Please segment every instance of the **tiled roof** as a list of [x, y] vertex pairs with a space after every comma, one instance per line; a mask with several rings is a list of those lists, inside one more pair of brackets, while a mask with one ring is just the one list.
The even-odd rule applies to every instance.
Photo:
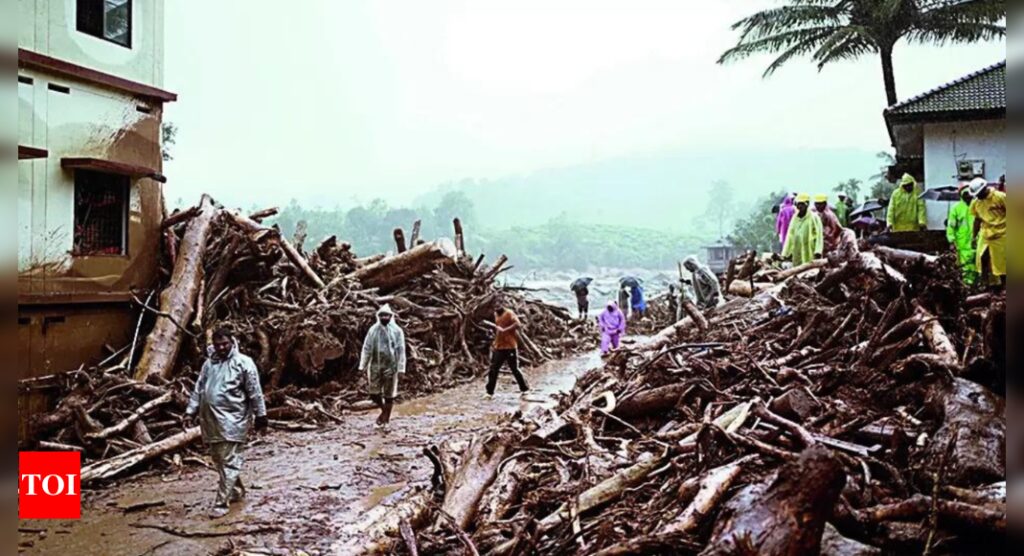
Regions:
[[1006, 109], [1006, 62], [1003, 61], [895, 105], [886, 110], [886, 115], [909, 116], [920, 114], [949, 113]]

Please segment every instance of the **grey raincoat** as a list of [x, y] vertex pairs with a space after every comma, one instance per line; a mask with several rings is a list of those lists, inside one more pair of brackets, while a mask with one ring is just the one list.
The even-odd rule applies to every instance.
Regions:
[[[362, 348], [359, 368], [371, 374], [378, 373], [406, 373], [406, 356], [404, 332], [395, 321], [394, 314], [389, 305], [385, 304], [377, 312], [378, 321], [369, 329]], [[383, 313], [392, 315], [391, 321], [385, 326], [381, 324], [380, 317]]]
[[691, 272], [693, 279], [693, 286], [698, 308], [703, 309], [710, 309], [716, 307], [720, 300], [721, 294], [719, 281], [717, 277], [707, 266], [702, 264], [694, 257], [689, 257], [684, 264], [688, 270], [692, 268]]
[[187, 415], [197, 415], [204, 441], [209, 444], [220, 442], [245, 442], [253, 416], [266, 416], [266, 408], [256, 365], [251, 358], [239, 352], [236, 340], [229, 355], [223, 359], [218, 359], [211, 346], [208, 350], [208, 358], [203, 366], [186, 410]]

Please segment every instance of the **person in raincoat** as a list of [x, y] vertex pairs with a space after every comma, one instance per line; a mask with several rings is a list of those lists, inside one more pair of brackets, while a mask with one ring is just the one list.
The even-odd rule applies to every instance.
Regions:
[[950, 209], [947, 219], [947, 228], [946, 232], [947, 240], [957, 253], [964, 283], [972, 286], [977, 280], [976, 251], [973, 244], [974, 225], [975, 219], [970, 209], [972, 199], [968, 184], [964, 183], [957, 188], [961, 199]]
[[889, 230], [893, 232], [908, 232], [925, 230], [927, 226], [925, 202], [921, 197], [922, 192], [916, 180], [910, 174], [905, 173], [890, 198], [887, 211], [887, 225]]
[[630, 304], [632, 309], [633, 314], [636, 318], [640, 319], [644, 317], [647, 307], [642, 286], [637, 284], [632, 287], [631, 292]]
[[683, 266], [692, 274], [692, 281], [697, 307], [702, 310], [707, 310], [717, 306], [721, 297], [720, 283], [716, 275], [705, 265], [699, 262], [696, 257], [691, 256], [684, 260]]
[[984, 178], [978, 177], [971, 182], [970, 192], [974, 199], [970, 206], [971, 215], [975, 218], [973, 230], [973, 238], [976, 249], [976, 265], [988, 284], [995, 283], [1006, 286], [1006, 255], [1005, 251], [1006, 233], [1006, 194], [988, 185]]
[[264, 431], [268, 425], [267, 412], [256, 365], [251, 358], [239, 352], [237, 342], [228, 330], [220, 328], [212, 333], [212, 345], [207, 348], [208, 357], [202, 367], [185, 411], [186, 426], [191, 427], [197, 419], [203, 440], [207, 446], [219, 479], [215, 503], [209, 514], [212, 519], [222, 517], [229, 512], [229, 504], [243, 498], [246, 492], [241, 477], [241, 468], [243, 464], [243, 448], [253, 419], [257, 431]]
[[615, 301], [609, 301], [606, 308], [598, 317], [598, 323], [601, 333], [601, 341], [600, 348], [602, 357], [611, 350], [619, 348], [621, 336], [625, 333], [627, 323], [626, 317], [619, 308]]
[[361, 352], [359, 370], [367, 373], [368, 390], [370, 398], [381, 410], [374, 427], [388, 430], [395, 398], [398, 394], [398, 376], [406, 372], [406, 353], [404, 332], [395, 321], [395, 315], [389, 305], [385, 304], [376, 312], [377, 322], [370, 327], [365, 338]]
[[815, 210], [821, 220], [822, 225], [823, 245], [823, 254], [831, 253], [838, 249], [842, 234], [843, 228], [837, 216], [828, 205], [828, 195], [821, 194], [815, 196], [814, 201]]
[[628, 285], [622, 285], [618, 293], [618, 306], [628, 318], [630, 309], [631, 292]]
[[817, 214], [809, 210], [810, 196], [804, 192], [796, 198], [796, 213], [791, 221], [782, 253], [782, 258], [790, 258], [795, 266], [802, 265], [822, 256], [824, 246], [823, 239], [822, 222]]
[[785, 197], [776, 219], [776, 231], [780, 241], [780, 245], [785, 245], [790, 223], [796, 212], [794, 204], [794, 195], [790, 194]]
[[834, 212], [839, 222], [842, 227], [849, 227], [849, 214], [853, 208], [853, 201], [844, 193], [839, 193], [838, 196], [839, 201], [836, 206]]
[[581, 321], [585, 319], [589, 310], [589, 290], [586, 284], [580, 284], [574, 291], [577, 303], [578, 311], [578, 317]]

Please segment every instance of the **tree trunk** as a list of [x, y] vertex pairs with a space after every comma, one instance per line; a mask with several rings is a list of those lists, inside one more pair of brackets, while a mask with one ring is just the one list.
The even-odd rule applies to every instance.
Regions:
[[673, 384], [641, 391], [629, 397], [619, 401], [613, 413], [615, 416], [623, 418], [639, 417], [656, 414], [661, 415], [666, 411], [674, 407], [683, 395], [691, 389], [691, 385], [685, 383], [681, 384]]
[[716, 523], [713, 535], [702, 555], [760, 554], [764, 555], [793, 556], [819, 553], [824, 527], [845, 484], [846, 476], [841, 465], [827, 448], [815, 447], [804, 451], [798, 460], [786, 464], [765, 481], [744, 488], [730, 501]]
[[880, 53], [882, 66], [883, 77], [887, 100], [887, 106], [892, 107], [898, 103], [898, 99], [895, 82], [893, 62], [893, 46], [883, 47]]
[[[218, 211], [209, 196], [205, 195], [201, 198], [199, 214], [188, 223], [169, 284], [160, 297], [160, 311], [173, 316], [178, 323], [189, 323], [196, 303], [202, 276], [201, 267], [212, 222]], [[146, 342], [134, 376], [135, 380], [144, 381], [151, 375], [167, 378], [173, 373], [181, 343], [182, 332], [171, 318], [161, 317], [157, 321]]]
[[475, 437], [466, 451], [446, 488], [441, 510], [448, 514], [462, 531], [468, 529], [478, 510], [478, 506], [484, 492], [493, 482], [497, 476], [499, 464], [504, 460], [511, 443], [511, 438], [504, 434], [485, 434]]
[[80, 480], [83, 484], [93, 480], [110, 478], [127, 470], [143, 462], [183, 447], [200, 438], [201, 434], [199, 427], [194, 427], [154, 443], [137, 448], [105, 460], [93, 463], [81, 469]]
[[404, 232], [401, 227], [396, 227], [393, 231], [393, 236], [395, 241], [396, 247], [396, 254], [401, 254], [407, 250], [406, 238], [405, 240]]
[[945, 472], [945, 481], [955, 486], [972, 487], [1005, 479], [1006, 439], [1005, 402], [986, 388], [973, 382], [957, 378], [949, 386], [939, 386], [931, 393], [929, 404], [935, 413], [942, 415], [943, 424], [935, 433], [929, 448], [931, 461], [941, 461], [949, 443], [952, 442], [952, 456]]
[[414, 247], [402, 253], [362, 267], [348, 276], [360, 282], [365, 287], [375, 287], [384, 290], [394, 289], [405, 284], [413, 279], [426, 274], [433, 270], [438, 264], [445, 264], [453, 262], [456, 255], [455, 245], [449, 240], [443, 238], [436, 241], [422, 244]]

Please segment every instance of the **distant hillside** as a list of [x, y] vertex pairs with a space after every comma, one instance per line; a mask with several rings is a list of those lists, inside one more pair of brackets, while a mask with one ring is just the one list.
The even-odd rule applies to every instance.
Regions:
[[756, 198], [770, 192], [785, 189], [828, 192], [836, 183], [852, 178], [865, 179], [878, 171], [878, 161], [873, 151], [849, 149], [804, 149], [800, 150], [720, 150], [704, 152], [684, 152], [621, 158], [581, 165], [539, 171], [531, 174], [492, 180], [467, 180], [442, 185], [416, 200], [415, 206], [434, 206], [445, 192], [464, 191], [475, 205], [480, 220], [489, 229], [505, 229], [515, 226], [534, 226], [543, 224], [556, 217], [585, 224], [611, 224], [715, 235], [716, 225], [701, 220], [708, 202], [707, 190], [714, 181], [725, 181], [734, 189], [736, 214], [744, 214]]

